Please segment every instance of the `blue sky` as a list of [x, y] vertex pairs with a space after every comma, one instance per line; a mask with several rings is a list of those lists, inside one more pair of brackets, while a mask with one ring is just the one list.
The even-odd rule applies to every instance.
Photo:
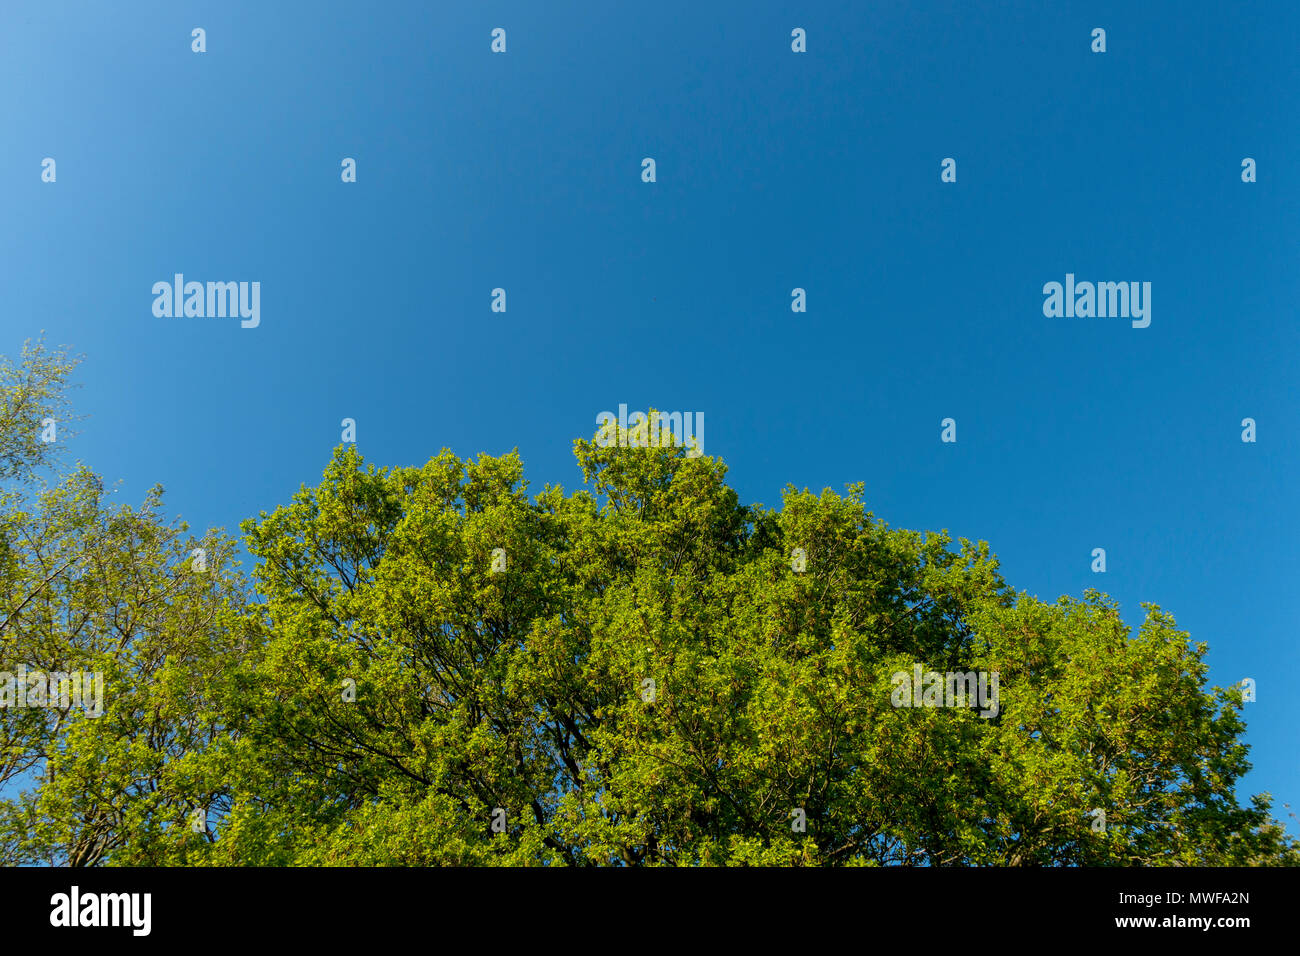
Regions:
[[[0, 12], [0, 214], [4, 220], [4, 351], [39, 333], [86, 354], [74, 400], [87, 417], [72, 451], [136, 500], [156, 480], [191, 525], [229, 527], [318, 480], [346, 416], [356, 419], [359, 450], [377, 464], [419, 464], [445, 446], [464, 456], [520, 449], [533, 487], [580, 482], [570, 445], [620, 404], [704, 413], [706, 453], [723, 457], [742, 499], [777, 505], [786, 482], [816, 490], [864, 480], [871, 509], [888, 523], [990, 541], [1010, 584], [1048, 600], [1096, 586], [1120, 601], [1130, 624], [1154, 601], [1209, 646], [1214, 683], [1256, 678], [1259, 698], [1246, 709], [1254, 770], [1241, 789], [1300, 805], [1298, 650], [1296, 388], [1297, 36], [1300, 8], [1284, 3], [1239, 10], [1201, 2], [1127, 3], [735, 3], [60, 3], [7, 0]], [[1081, 280], [1151, 282], [1151, 327], [1136, 330], [1123, 318], [1045, 318], [1042, 286], [1069, 273]], [[153, 316], [151, 286], [180, 272], [197, 281], [260, 281], [261, 323]], [[957, 159], [957, 183], [940, 183], [942, 158]], [[957, 420], [957, 444], [939, 442], [944, 417]], [[507, 29], [507, 53], [490, 52], [492, 28]], [[342, 158], [357, 159], [357, 183], [340, 182]], [[1092, 548], [1107, 549], [1107, 573], [1090, 572]], [[489, 311], [494, 287], [507, 289], [507, 313]], [[1242, 418], [1258, 421], [1258, 442], [1240, 441]], [[1257, 160], [1258, 182], [1241, 182], [1242, 158]], [[793, 288], [807, 289], [807, 313], [790, 311]], [[793, 28], [806, 29], [808, 53], [790, 51]], [[207, 53], [191, 52], [192, 28], [206, 29]], [[1093, 27], [1107, 30], [1107, 52], [1090, 51]], [[42, 158], [57, 160], [57, 182], [41, 182]], [[645, 156], [656, 158], [657, 183], [640, 181]]]

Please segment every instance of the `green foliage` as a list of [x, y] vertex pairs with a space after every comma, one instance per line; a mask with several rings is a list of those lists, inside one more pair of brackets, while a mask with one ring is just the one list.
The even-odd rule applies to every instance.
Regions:
[[[81, 671], [103, 674], [103, 713], [92, 717], [84, 706], [6, 708], [0, 733], [0, 781], [16, 786], [34, 783], [0, 810], [0, 862], [51, 861], [79, 865], [150, 860], [156, 844], [171, 846], [193, 809], [210, 804], [216, 788], [207, 782], [208, 748], [225, 734], [218, 705], [233, 697], [234, 663], [241, 652], [234, 628], [244, 602], [226, 566], [233, 547], [214, 533], [200, 542], [186, 536], [186, 525], [169, 525], [160, 518], [161, 488], [154, 488], [140, 509], [108, 507], [95, 477], [81, 468], [60, 486], [39, 496], [32, 511], [10, 510], [5, 515], [6, 529], [23, 545], [10, 551], [0, 592], [0, 670]], [[191, 549], [205, 548], [207, 571], [192, 571]]]
[[[9, 775], [45, 774], [0, 808], [0, 850], [8, 861], [210, 865], [909, 865], [1296, 864], [1300, 851], [1270, 816], [1267, 796], [1239, 806], [1233, 792], [1247, 765], [1239, 691], [1205, 687], [1204, 651], [1154, 605], [1135, 634], [1103, 594], [1046, 603], [1007, 588], [987, 544], [890, 528], [866, 510], [860, 484], [843, 495], [786, 489], [780, 510], [740, 504], [719, 461], [673, 448], [624, 448], [574, 443], [586, 487], [529, 494], [517, 454], [463, 461], [445, 450], [422, 467], [374, 468], [351, 446], [336, 450], [319, 484], [242, 526], [256, 565], [248, 591], [230, 563], [231, 543], [209, 534], [207, 574], [192, 573], [184, 530], [161, 520], [155, 495], [138, 511], [106, 508], [92, 476], [80, 471], [31, 510], [6, 509], [6, 536], [29, 543], [5, 556], [3, 664], [74, 656], [110, 675], [105, 717], [6, 713], [3, 761]], [[891, 676], [920, 662], [926, 670], [999, 673], [1001, 706], [991, 718], [970, 707], [894, 707]], [[195, 808], [208, 810], [203, 833], [188, 825]], [[1105, 831], [1092, 830], [1096, 808], [1106, 811]], [[792, 567], [793, 549], [806, 553], [806, 571]], [[42, 587], [46, 569], [72, 562]]]
[[[97, 476], [79, 466], [54, 487], [45, 487], [36, 470], [51, 461], [38, 435], [41, 417], [63, 417], [61, 391], [73, 362], [38, 346], [26, 349], [20, 369], [0, 368], [0, 467], [19, 482], [0, 496], [0, 672], [98, 672], [103, 678], [102, 714], [95, 716], [70, 701], [55, 707], [6, 707], [0, 718], [0, 864], [61, 862], [72, 865], [151, 860], [172, 851], [192, 809], [209, 805], [217, 794], [211, 778], [214, 741], [228, 738], [219, 714], [238, 695], [231, 686], [241, 649], [235, 636], [247, 603], [231, 566], [232, 544], [215, 532], [195, 541], [184, 526], [161, 517], [162, 489], [155, 486], [139, 509], [111, 505]], [[206, 571], [196, 574], [192, 550], [204, 548]]]
[[69, 376], [79, 361], [64, 349], [48, 350], [42, 340], [36, 343], [26, 342], [19, 362], [15, 365], [7, 356], [0, 354], [0, 480], [30, 480], [37, 468], [54, 463], [60, 444], [42, 441], [43, 422], [52, 418], [65, 438], [71, 434], [63, 428], [72, 419], [65, 396]]

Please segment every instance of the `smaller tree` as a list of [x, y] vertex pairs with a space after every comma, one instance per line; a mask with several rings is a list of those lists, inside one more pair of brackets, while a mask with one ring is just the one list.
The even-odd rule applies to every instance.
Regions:
[[47, 349], [42, 338], [33, 344], [30, 340], [24, 343], [21, 358], [15, 363], [10, 357], [0, 354], [0, 480], [30, 480], [39, 468], [53, 464], [57, 459], [61, 443], [42, 440], [48, 423], [53, 421], [61, 437], [70, 437], [71, 433], [63, 427], [74, 419], [66, 396], [69, 376], [80, 360], [63, 348]]

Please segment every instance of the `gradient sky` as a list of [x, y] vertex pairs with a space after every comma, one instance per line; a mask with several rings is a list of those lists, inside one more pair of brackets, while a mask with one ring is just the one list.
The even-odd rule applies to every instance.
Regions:
[[[864, 480], [870, 509], [891, 524], [990, 541], [1010, 584], [1047, 600], [1096, 586], [1119, 601], [1130, 624], [1154, 601], [1209, 647], [1212, 682], [1256, 678], [1259, 698], [1246, 709], [1254, 769], [1241, 788], [1300, 806], [1297, 506], [1297, 330], [1297, 4], [1005, 2], [744, 3], [138, 2], [115, 4], [6, 0], [0, 10], [0, 217], [4, 218], [3, 351], [40, 332], [85, 354], [74, 401], [87, 418], [70, 450], [137, 501], [154, 481], [191, 525], [229, 528], [319, 479], [345, 417], [356, 418], [359, 450], [375, 464], [419, 464], [446, 446], [462, 456], [520, 450], [533, 488], [581, 481], [570, 446], [617, 406], [703, 412], [706, 453], [723, 457], [742, 499], [776, 505], [786, 482], [816, 490]], [[155, 318], [151, 286], [179, 271], [194, 280], [261, 282], [261, 327], [241, 330], [236, 319]], [[1042, 286], [1070, 272], [1080, 280], [1152, 282], [1152, 320], [1044, 318]], [[957, 419], [958, 443], [939, 442], [942, 418]], [[942, 158], [958, 160], [958, 182], [940, 183]], [[341, 158], [357, 159], [358, 182], [340, 182]], [[507, 53], [489, 52], [492, 28], [507, 29]], [[790, 312], [792, 288], [807, 289], [808, 313]], [[489, 311], [492, 288], [507, 289], [508, 312]], [[790, 52], [792, 28], [807, 30], [808, 53]], [[1107, 29], [1107, 53], [1090, 52], [1092, 28]], [[1240, 441], [1242, 418], [1258, 421], [1258, 443]], [[1107, 573], [1090, 572], [1092, 548], [1107, 549]], [[1258, 183], [1241, 182], [1242, 158], [1258, 161]], [[42, 158], [57, 160], [57, 183], [40, 182]], [[207, 53], [191, 53], [192, 28], [207, 30]], [[640, 181], [644, 156], [657, 159], [657, 183]]]

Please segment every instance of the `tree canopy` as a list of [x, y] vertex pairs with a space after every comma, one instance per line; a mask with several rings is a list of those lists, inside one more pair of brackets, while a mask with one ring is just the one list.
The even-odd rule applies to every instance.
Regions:
[[[52, 487], [11, 489], [4, 500], [0, 670], [79, 668], [106, 676], [102, 716], [71, 708], [6, 709], [0, 717], [0, 861], [94, 865], [1063, 865], [1296, 864], [1300, 849], [1271, 816], [1267, 794], [1239, 804], [1235, 787], [1248, 768], [1240, 689], [1207, 687], [1206, 650], [1154, 605], [1134, 631], [1108, 597], [1094, 591], [1048, 603], [1007, 586], [986, 543], [888, 527], [866, 508], [863, 485], [817, 494], [788, 487], [779, 508], [741, 504], [721, 461], [676, 447], [628, 448], [575, 441], [583, 487], [530, 492], [518, 454], [464, 460], [445, 450], [420, 467], [375, 467], [351, 445], [336, 448], [319, 484], [241, 526], [254, 569], [244, 576], [230, 538], [215, 530], [198, 539], [162, 515], [159, 488], [138, 508], [111, 505], [97, 477], [81, 466]], [[997, 706], [897, 706], [895, 675], [928, 672], [997, 675]], [[32, 461], [41, 449], [5, 434], [12, 460]], [[8, 414], [0, 427], [31, 430], [31, 414]]]

